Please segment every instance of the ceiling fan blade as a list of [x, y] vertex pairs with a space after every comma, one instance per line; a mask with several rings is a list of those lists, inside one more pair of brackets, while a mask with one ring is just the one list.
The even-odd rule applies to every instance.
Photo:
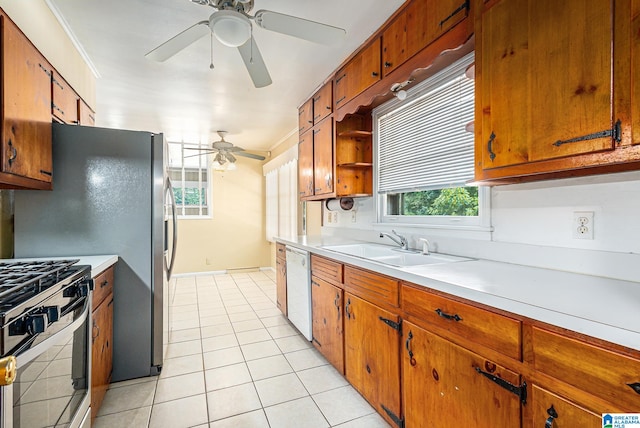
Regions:
[[200, 156], [207, 155], [211, 153], [214, 153], [212, 152], [203, 152], [201, 153], [200, 153], [192, 155], [184, 156], [185, 160], [187, 158]]
[[157, 47], [145, 55], [146, 58], [160, 62], [162, 62], [173, 56], [210, 32], [208, 25], [208, 21], [201, 21], [185, 30]]
[[198, 148], [184, 147], [184, 150], [193, 150], [202, 151], [213, 152], [218, 151], [217, 149], [205, 148]]
[[237, 48], [240, 53], [251, 78], [256, 88], [261, 88], [270, 85], [272, 81], [261, 54], [257, 46], [253, 37], [252, 37], [242, 45]]
[[238, 151], [240, 152], [235, 152], [234, 151], [235, 155], [249, 158], [260, 160], [265, 160], [265, 157], [263, 156], [250, 153], [242, 151]]
[[266, 10], [260, 10], [255, 13], [254, 19], [257, 25], [265, 29], [317, 43], [329, 45], [338, 43], [344, 39], [346, 34], [345, 30], [340, 28], [301, 18], [270, 11]]

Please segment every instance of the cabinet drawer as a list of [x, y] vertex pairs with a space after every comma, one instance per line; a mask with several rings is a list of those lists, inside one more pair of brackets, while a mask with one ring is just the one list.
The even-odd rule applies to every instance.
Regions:
[[640, 393], [636, 391], [634, 387], [640, 391], [640, 358], [633, 358], [593, 345], [535, 327], [532, 328], [532, 346], [535, 369], [561, 380], [595, 396], [600, 397], [610, 402], [615, 403], [629, 411], [637, 411], [640, 407]]
[[311, 257], [311, 274], [341, 288], [342, 288], [343, 276], [343, 266], [341, 263], [312, 254]]
[[112, 293], [113, 289], [114, 275], [114, 267], [110, 267], [104, 271], [94, 278], [94, 288], [92, 300], [92, 309], [96, 309], [105, 298]]
[[403, 284], [401, 306], [404, 312], [431, 324], [461, 336], [474, 342], [516, 359], [521, 359], [521, 321], [466, 304], [433, 294], [426, 290]]
[[398, 280], [371, 272], [346, 266], [344, 274], [344, 281], [346, 290], [373, 303], [390, 305], [394, 307], [398, 307], [399, 299], [399, 284]]
[[286, 248], [285, 244], [279, 243], [277, 243], [276, 246], [276, 257], [280, 259], [286, 259]]
[[530, 428], [542, 427], [545, 422], [547, 422], [552, 415], [556, 415], [552, 420], [553, 423], [552, 428], [574, 427], [587, 428], [602, 428], [602, 419], [599, 415], [581, 407], [577, 404], [565, 399], [542, 388], [534, 384], [531, 387], [531, 393], [528, 405], [530, 415], [524, 419], [523, 427]]

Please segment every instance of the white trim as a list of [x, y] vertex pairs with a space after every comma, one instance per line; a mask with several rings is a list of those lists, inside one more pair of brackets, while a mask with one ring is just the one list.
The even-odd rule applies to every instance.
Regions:
[[[226, 269], [222, 270], [210, 271], [195, 272], [177, 273], [172, 274], [172, 278], [180, 278], [192, 276], [218, 275], [233, 274], [235, 270], [241, 269], [239, 270], [246, 269], [257, 269], [258, 272], [263, 271], [268, 271], [270, 270], [275, 272], [275, 269], [271, 267], [258, 267], [256, 268], [244, 268], [230, 269], [232, 272]], [[240, 273], [251, 273], [249, 272], [237, 272]]]
[[63, 29], [78, 52], [96, 79], [102, 78], [98, 70], [81, 44], [71, 29], [68, 23], [62, 14], [52, 0], [45, 0], [45, 2]]

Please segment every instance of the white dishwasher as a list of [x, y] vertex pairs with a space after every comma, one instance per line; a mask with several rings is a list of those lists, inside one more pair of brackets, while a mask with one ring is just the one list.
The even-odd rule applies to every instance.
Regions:
[[310, 275], [310, 259], [309, 252], [292, 247], [286, 246], [286, 268], [287, 290], [287, 310], [288, 318], [301, 333], [310, 341], [312, 340], [311, 288]]

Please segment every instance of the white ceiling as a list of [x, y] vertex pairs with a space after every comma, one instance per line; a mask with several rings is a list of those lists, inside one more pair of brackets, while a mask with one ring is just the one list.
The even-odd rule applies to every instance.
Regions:
[[268, 150], [297, 128], [297, 107], [365, 40], [402, 4], [405, 0], [256, 0], [252, 12], [265, 9], [313, 20], [343, 28], [347, 31], [347, 38], [341, 44], [329, 47], [268, 31], [254, 25], [254, 36], [273, 80], [272, 86], [255, 89], [236, 48], [226, 47], [214, 39], [213, 50], [214, 70], [210, 70], [210, 37], [205, 37], [163, 63], [154, 62], [143, 57], [147, 52], [197, 22], [207, 19], [214, 9], [184, 0], [51, 0], [99, 73], [97, 81], [97, 126], [163, 132], [170, 141], [198, 142], [219, 140], [215, 130], [228, 130], [227, 140], [248, 150]]

